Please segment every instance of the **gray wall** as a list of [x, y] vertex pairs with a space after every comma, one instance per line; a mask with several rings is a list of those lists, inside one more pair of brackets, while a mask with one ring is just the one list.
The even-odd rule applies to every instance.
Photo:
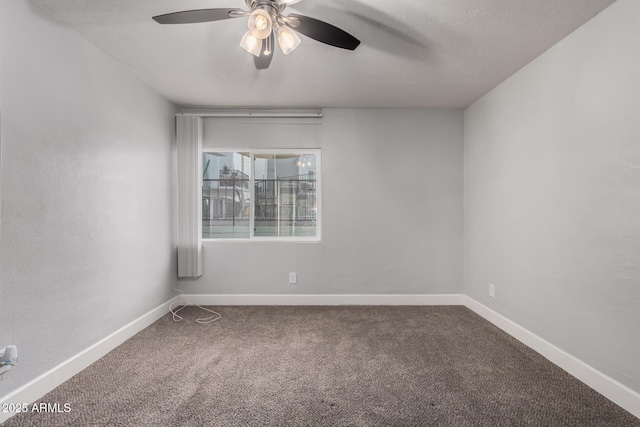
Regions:
[[[466, 270], [465, 293], [636, 391], [640, 392], [640, 86], [640, 1], [620, 0], [467, 109], [465, 115], [465, 255]], [[488, 298], [488, 283], [496, 284], [496, 298]]]
[[[463, 112], [456, 110], [381, 110], [325, 109], [320, 134], [310, 128], [311, 139], [285, 138], [286, 132], [279, 132], [281, 144], [272, 148], [322, 148], [322, 243], [226, 242], [208, 241], [204, 243], [204, 274], [200, 279], [181, 282], [181, 288], [190, 293], [259, 294], [446, 294], [462, 292], [463, 218], [462, 204]], [[258, 139], [251, 139], [250, 143], [219, 137], [219, 147], [263, 148]], [[288, 285], [289, 271], [298, 272], [298, 285]], [[205, 146], [216, 145], [210, 138], [205, 129]]]
[[19, 352], [19, 365], [0, 377], [0, 397], [88, 347], [171, 297], [176, 273], [174, 228], [173, 140], [174, 106], [133, 78], [128, 71], [73, 31], [58, 24], [26, 0], [3, 0], [0, 4], [0, 56], [2, 60], [0, 95], [2, 102], [2, 192], [0, 345], [17, 344]]

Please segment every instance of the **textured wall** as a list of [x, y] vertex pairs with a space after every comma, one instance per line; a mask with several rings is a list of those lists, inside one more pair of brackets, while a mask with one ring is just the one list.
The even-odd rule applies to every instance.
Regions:
[[172, 174], [174, 151], [172, 144], [174, 106], [136, 80], [121, 66], [73, 31], [57, 23], [28, 1], [2, 0], [0, 10], [2, 74], [0, 91], [2, 102], [2, 191], [0, 345], [17, 344], [21, 363], [0, 378], [0, 397], [67, 359], [170, 298], [176, 270], [173, 233], [174, 189]]
[[[273, 148], [322, 148], [322, 243], [230, 242], [209, 241], [204, 243], [204, 274], [200, 279], [181, 282], [181, 287], [189, 293], [274, 294], [438, 294], [460, 293], [462, 289], [462, 177], [463, 113], [459, 110], [383, 110], [329, 109], [325, 111], [320, 133], [314, 128], [302, 133], [309, 138], [296, 138], [296, 132], [268, 131], [265, 142], [260, 138], [227, 138], [225, 133], [205, 132], [205, 147], [241, 148], [264, 148], [271, 143]], [[289, 271], [298, 272], [298, 285], [287, 284]]]
[[[466, 293], [634, 390], [640, 391], [640, 211], [640, 25], [640, 1], [620, 0], [467, 109], [465, 117], [465, 209]], [[496, 298], [488, 297], [488, 283], [496, 284]]]

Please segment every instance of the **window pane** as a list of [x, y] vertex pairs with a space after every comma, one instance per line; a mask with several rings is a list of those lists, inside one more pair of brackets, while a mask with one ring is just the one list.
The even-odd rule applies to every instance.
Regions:
[[203, 181], [202, 198], [203, 238], [249, 238], [250, 222], [250, 153], [230, 152], [208, 152], [203, 154]]
[[255, 205], [254, 236], [316, 236], [316, 217], [317, 213], [316, 184], [316, 154], [268, 154], [268, 155], [254, 155], [255, 191]]

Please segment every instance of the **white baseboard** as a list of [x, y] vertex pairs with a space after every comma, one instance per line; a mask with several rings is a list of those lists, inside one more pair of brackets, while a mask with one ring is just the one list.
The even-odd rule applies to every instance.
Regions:
[[540, 354], [556, 365], [563, 369], [573, 376], [640, 419], [640, 394], [601, 372], [521, 326], [464, 294], [462, 304]]
[[[12, 392], [0, 398], [0, 408], [5, 404], [31, 404], [93, 363], [145, 328], [153, 323], [169, 312], [169, 304], [177, 298], [174, 298], [153, 309], [79, 353]], [[0, 412], [0, 424], [15, 414], [14, 413]]]
[[270, 305], [274, 306], [281, 305], [408, 305], [463, 305], [463, 294], [422, 295], [393, 295], [389, 294], [381, 295], [333, 294], [324, 295], [316, 294], [305, 295], [301, 294], [269, 294], [181, 294], [178, 298], [190, 305], [211, 305], [215, 306], [238, 305]]

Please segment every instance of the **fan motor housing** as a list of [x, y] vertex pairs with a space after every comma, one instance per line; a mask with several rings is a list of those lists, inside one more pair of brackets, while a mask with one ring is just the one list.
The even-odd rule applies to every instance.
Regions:
[[256, 10], [254, 9], [260, 8], [276, 16], [283, 12], [286, 7], [284, 4], [280, 5], [275, 2], [275, 0], [245, 0], [246, 4], [252, 10]]

